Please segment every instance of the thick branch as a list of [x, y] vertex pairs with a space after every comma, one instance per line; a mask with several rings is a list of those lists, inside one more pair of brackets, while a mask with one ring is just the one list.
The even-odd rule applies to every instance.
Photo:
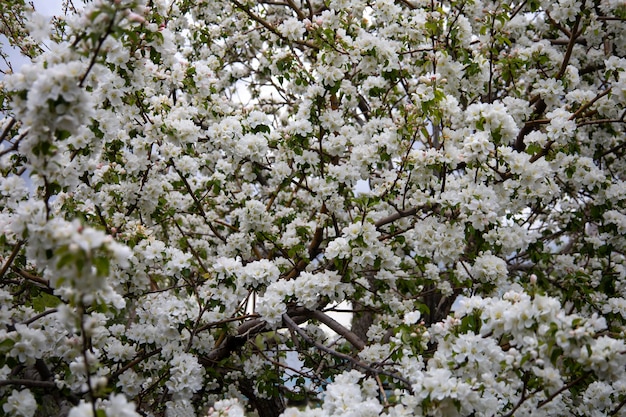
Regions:
[[542, 401], [537, 405], [537, 408], [541, 408], [550, 402], [564, 391], [568, 390], [580, 382], [591, 374], [591, 372], [588, 372], [571, 381], [553, 393], [548, 397]]
[[11, 386], [11, 385], [28, 387], [39, 388], [53, 389], [57, 389], [56, 383], [53, 381], [46, 381], [23, 379], [11, 379], [9, 380], [0, 380], [0, 386]]
[[0, 280], [3, 277], [11, 265], [18, 254], [24, 243], [24, 241], [18, 241], [15, 245], [9, 257], [5, 263], [0, 271]]
[[287, 314], [283, 314], [282, 318], [285, 325], [297, 333], [308, 343], [314, 346], [318, 349], [338, 358], [348, 361], [354, 365], [367, 371], [375, 375], [379, 374], [388, 376], [401, 382], [405, 385], [406, 389], [411, 393], [413, 393], [411, 383], [406, 379], [394, 373], [379, 369], [374, 368], [356, 359], [349, 355], [341, 353], [329, 348], [309, 337], [305, 331], [299, 327], [297, 323]]
[[600, 155], [599, 154], [598, 158], [602, 158], [612, 153], [616, 153], [625, 148], [626, 148], [626, 142], [624, 142], [611, 148], [605, 151]]
[[412, 216], [418, 212], [418, 208], [415, 208], [404, 211], [399, 211], [387, 217], [381, 219], [376, 222], [375, 225], [378, 229], [379, 228], [402, 218]]
[[311, 313], [312, 318], [316, 319], [326, 325], [338, 334], [345, 338], [349, 342], [356, 348], [360, 351], [364, 349], [365, 343], [354, 333], [329, 316], [322, 312], [316, 310]]
[[47, 310], [38, 314], [31, 318], [23, 322], [23, 324], [28, 325], [29, 325], [42, 318], [48, 315], [56, 313], [59, 309], [53, 308], [48, 310]]
[[406, 6], [411, 10], [413, 10], [417, 8], [414, 4], [407, 0], [398, 0], [400, 3]]
[[[231, 353], [239, 349], [251, 338], [260, 333], [268, 331], [266, 322], [262, 318], [257, 318], [252, 320], [248, 320], [242, 323], [237, 329], [237, 334], [226, 336], [221, 343], [217, 346], [207, 355], [199, 358], [199, 362], [204, 366], [215, 366], [215, 364], [231, 355]], [[288, 310], [288, 313], [294, 316], [295, 321], [302, 323], [309, 319], [311, 315], [309, 311], [301, 307], [295, 307]]]
[[571, 31], [571, 36], [559, 71], [555, 77], [556, 79], [560, 79], [564, 75], [570, 60], [573, 50], [576, 41], [581, 34], [578, 30], [579, 26], [582, 16], [582, 10], [576, 18], [574, 25]]
[[0, 141], [4, 141], [10, 131], [16, 123], [16, 119], [15, 118], [11, 118], [9, 122], [7, 124], [5, 128], [0, 136]]
[[23, 278], [35, 282], [44, 286], [45, 287], [49, 288], [49, 281], [42, 278], [34, 275], [30, 273], [25, 270], [18, 268], [13, 268], [14, 271]]
[[299, 19], [302, 20], [303, 20], [307, 17], [306, 16], [302, 10], [297, 6], [293, 0], [286, 0], [287, 3], [292, 10], [297, 14]]

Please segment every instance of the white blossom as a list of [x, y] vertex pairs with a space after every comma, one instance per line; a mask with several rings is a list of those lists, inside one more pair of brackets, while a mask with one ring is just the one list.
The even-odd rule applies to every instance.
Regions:
[[[362, 0], [244, 2], [163, 0], [97, 0], [44, 17], [18, 1], [4, 7], [3, 33], [17, 53], [29, 58], [21, 68], [9, 53], [0, 92], [0, 369], [2, 413], [9, 415], [66, 414], [70, 417], [104, 415], [227, 416], [264, 415], [270, 401], [283, 416], [382, 416], [601, 415], [621, 413], [626, 389], [626, 242], [626, 165], [624, 158], [626, 87], [626, 43], [623, 1], [486, 2]], [[315, 406], [281, 408], [289, 400], [315, 397]], [[47, 384], [56, 399], [48, 402]]]
[[37, 409], [37, 403], [33, 394], [27, 389], [19, 391], [13, 389], [6, 402], [2, 407], [5, 413], [12, 416], [30, 417], [34, 416]]

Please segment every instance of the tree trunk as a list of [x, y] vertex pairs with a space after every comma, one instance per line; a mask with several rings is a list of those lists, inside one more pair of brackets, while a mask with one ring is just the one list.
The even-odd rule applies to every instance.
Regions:
[[[355, 299], [352, 303], [353, 309], [355, 312], [352, 319], [351, 326], [351, 331], [356, 334], [359, 338], [365, 342], [368, 340], [367, 333], [374, 321], [374, 313], [369, 306], [362, 304]], [[375, 286], [375, 277], [374, 279], [375, 272], [365, 272], [364, 274], [367, 278], [369, 286], [369, 290], [373, 290]]]
[[[257, 411], [259, 417], [278, 417], [285, 409], [285, 404], [282, 396], [278, 394], [270, 398], [262, 398], [256, 395], [254, 388], [254, 381], [243, 377], [239, 382], [239, 386], [241, 393], [247, 397], [250, 405]], [[277, 391], [281, 391], [278, 388]]]
[[373, 323], [374, 319], [374, 314], [372, 311], [366, 310], [366, 307], [359, 303], [355, 301], [353, 303], [353, 310], [359, 311], [353, 314], [351, 324], [351, 331], [358, 336], [361, 340], [366, 341], [368, 340], [367, 333], [369, 329]]

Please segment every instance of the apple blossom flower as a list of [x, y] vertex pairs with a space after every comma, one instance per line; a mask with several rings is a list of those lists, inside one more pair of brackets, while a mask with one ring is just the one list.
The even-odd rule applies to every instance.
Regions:
[[34, 416], [38, 406], [34, 396], [28, 388], [20, 391], [14, 390], [13, 389], [6, 402], [2, 407], [5, 413], [9, 415], [24, 417], [30, 417]]

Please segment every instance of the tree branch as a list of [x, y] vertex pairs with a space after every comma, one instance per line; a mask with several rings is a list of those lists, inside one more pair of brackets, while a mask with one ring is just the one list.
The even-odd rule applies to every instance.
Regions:
[[575, 119], [600, 99], [610, 93], [613, 87], [609, 87], [597, 95], [590, 101], [586, 103], [577, 110], [569, 119], [569, 120], [573, 120]]
[[403, 383], [408, 391], [412, 394], [413, 392], [411, 383], [406, 379], [396, 374], [381, 369], [377, 369], [356, 359], [349, 355], [341, 353], [329, 348], [322, 344], [314, 340], [306, 334], [306, 332], [302, 329], [285, 313], [282, 316], [284, 324], [297, 333], [308, 343], [314, 346], [320, 350], [338, 358], [343, 359], [358, 367], [370, 372], [375, 375], [377, 374], [386, 375]]
[[271, 24], [259, 16], [254, 13], [247, 7], [238, 1], [236, 0], [230, 0], [238, 9], [242, 11], [247, 15], [253, 20], [260, 24], [275, 35], [288, 43], [292, 42], [302, 46], [305, 46], [314, 50], [318, 51], [320, 48], [312, 42], [300, 40], [288, 40]]
[[9, 380], [0, 380], [0, 386], [8, 386], [15, 385], [27, 387], [40, 388], [53, 389], [57, 389], [56, 383], [53, 381], [46, 381], [23, 379], [11, 379]]
[[553, 393], [548, 397], [537, 405], [537, 408], [541, 408], [547, 404], [563, 392], [571, 388], [591, 374], [591, 372], [588, 372], [571, 381]]
[[360, 351], [364, 349], [365, 343], [354, 333], [329, 316], [322, 312], [316, 310], [311, 313], [312, 318], [316, 319], [326, 325], [338, 334], [345, 338], [349, 342], [356, 348]]
[[10, 267], [13, 262], [21, 249], [25, 241], [21, 240], [16, 243], [9, 257], [5, 263], [0, 271], [0, 278], [1, 280], [4, 276], [6, 272]]
[[14, 271], [23, 278], [35, 282], [44, 286], [45, 287], [50, 288], [49, 285], [49, 281], [42, 278], [34, 275], [30, 273], [25, 270], [18, 268], [13, 268]]

